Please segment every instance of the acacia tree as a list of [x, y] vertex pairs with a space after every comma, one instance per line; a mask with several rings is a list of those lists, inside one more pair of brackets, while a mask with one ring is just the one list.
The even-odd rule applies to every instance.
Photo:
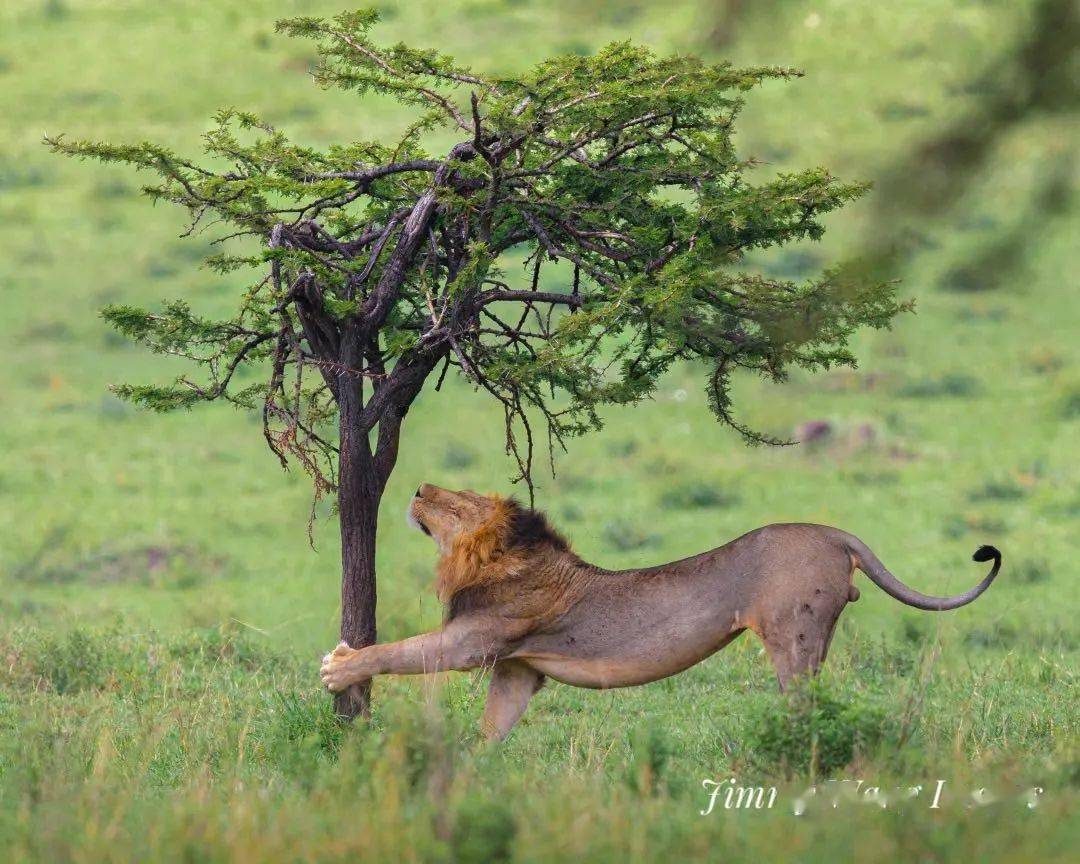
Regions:
[[[297, 144], [250, 113], [222, 110], [205, 138], [205, 159], [191, 160], [157, 144], [120, 145], [49, 138], [56, 152], [129, 164], [157, 175], [145, 194], [180, 205], [190, 213], [188, 233], [221, 224], [234, 252], [209, 259], [219, 272], [256, 269], [257, 276], [227, 321], [204, 318], [179, 299], [154, 312], [122, 304], [102, 310], [110, 324], [154, 350], [194, 360], [202, 374], [163, 386], [117, 385], [114, 392], [152, 410], [169, 411], [219, 399], [262, 413], [264, 438], [285, 467], [292, 458], [313, 477], [316, 494], [337, 493], [342, 549], [342, 639], [357, 648], [375, 641], [375, 549], [379, 502], [396, 462], [403, 419], [429, 379], [437, 391], [450, 366], [503, 406], [507, 448], [529, 490], [538, 428], [552, 451], [567, 438], [600, 426], [599, 407], [648, 398], [661, 374], [679, 360], [704, 360], [708, 403], [718, 419], [754, 442], [771, 440], [734, 419], [728, 385], [739, 367], [781, 381], [792, 365], [815, 369], [854, 362], [846, 341], [858, 326], [884, 327], [901, 308], [888, 285], [855, 284], [834, 273], [797, 285], [735, 270], [746, 251], [822, 235], [821, 217], [867, 190], [815, 169], [749, 183], [753, 161], [737, 157], [731, 133], [745, 91], [767, 79], [797, 75], [792, 69], [711, 65], [691, 57], [661, 58], [628, 43], [614, 43], [595, 55], [553, 58], [516, 77], [482, 76], [433, 51], [378, 46], [369, 36], [378, 15], [368, 10], [325, 19], [299, 18], [278, 22], [279, 32], [316, 40], [320, 60], [315, 77], [324, 85], [389, 96], [416, 110], [416, 121], [394, 142], [356, 141], [319, 150]], [[351, 717], [367, 708], [367, 691], [355, 689], [339, 696], [338, 713]], [[265, 367], [262, 382], [242, 388], [235, 383], [240, 367]]]

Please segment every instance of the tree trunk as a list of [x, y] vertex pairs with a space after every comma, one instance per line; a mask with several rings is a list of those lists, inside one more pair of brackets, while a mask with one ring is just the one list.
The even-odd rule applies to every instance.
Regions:
[[[374, 644], [376, 637], [376, 538], [379, 507], [383, 491], [396, 463], [401, 423], [411, 404], [422, 388], [425, 380], [443, 354], [436, 352], [409, 361], [401, 360], [381, 386], [387, 389], [378, 422], [377, 449], [373, 452], [369, 435], [370, 424], [364, 425], [364, 385], [362, 377], [343, 374], [336, 380], [339, 417], [338, 497], [342, 554], [341, 639], [354, 649]], [[347, 719], [368, 715], [370, 707], [370, 684], [349, 688], [335, 696], [335, 712]], [[340, 362], [347, 369], [361, 368], [363, 335], [356, 327], [342, 334]], [[381, 358], [376, 365], [381, 370]]]
[[[376, 533], [382, 486], [378, 480], [367, 434], [358, 423], [358, 416], [362, 406], [360, 387], [342, 386], [339, 407], [340, 448], [339, 461], [338, 494], [342, 560], [341, 617], [340, 638], [352, 648], [360, 648], [374, 643], [376, 638]], [[335, 712], [344, 719], [369, 715], [370, 683], [351, 687], [335, 695]]]

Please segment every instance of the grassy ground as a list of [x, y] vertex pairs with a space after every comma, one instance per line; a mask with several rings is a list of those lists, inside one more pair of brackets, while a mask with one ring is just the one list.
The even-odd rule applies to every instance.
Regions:
[[[606, 431], [575, 443], [538, 498], [586, 558], [612, 568], [657, 562], [703, 550], [768, 521], [823, 521], [859, 534], [900, 577], [926, 592], [958, 592], [981, 575], [967, 557], [981, 541], [999, 545], [1007, 561], [1000, 580], [980, 602], [947, 616], [907, 611], [866, 583], [862, 601], [845, 613], [822, 684], [787, 701], [778, 696], [760, 646], [749, 637], [678, 678], [615, 694], [546, 687], [505, 746], [486, 749], [475, 735], [484, 682], [454, 675], [434, 688], [416, 681], [377, 681], [373, 724], [340, 730], [317, 687], [317, 659], [335, 640], [338, 580], [333, 518], [317, 521], [313, 553], [304, 532], [311, 491], [302, 476], [278, 472], [253, 419], [220, 407], [168, 419], [136, 413], [106, 393], [106, 382], [171, 378], [177, 369], [116, 339], [95, 316], [103, 303], [187, 296], [205, 310], [229, 304], [230, 284], [196, 267], [207, 240], [178, 240], [182, 216], [139, 200], [137, 176], [49, 157], [41, 133], [163, 141], [193, 150], [212, 110], [226, 104], [256, 110], [300, 138], [322, 143], [397, 127], [404, 119], [386, 105], [311, 88], [307, 48], [272, 35], [275, 16], [335, 12], [341, 2], [10, 0], [0, 10], [0, 245], [5, 356], [0, 389], [0, 836], [12, 860], [425, 860], [528, 861], [668, 857], [1065, 860], [1078, 841], [1076, 538], [1080, 412], [1075, 177], [1076, 114], [1033, 114], [997, 137], [987, 161], [946, 207], [916, 216], [871, 199], [834, 218], [826, 243], [782, 251], [754, 264], [797, 277], [897, 234], [907, 251], [894, 267], [919, 308], [892, 331], [859, 337], [860, 370], [738, 386], [743, 420], [783, 434], [807, 420], [828, 419], [834, 434], [812, 447], [749, 450], [708, 417], [700, 369], [678, 369], [651, 404], [611, 414]], [[768, 160], [761, 172], [825, 163], [846, 178], [885, 178], [921, 142], [978, 104], [985, 69], [1008, 75], [1008, 57], [1032, 21], [1029, 2], [763, 2], [743, 12], [722, 50], [709, 41], [722, 4], [457, 0], [422, 12], [421, 4], [385, 4], [387, 38], [439, 45], [476, 66], [499, 70], [628, 36], [667, 51], [721, 52], [740, 62], [797, 64], [808, 76], [755, 93], [742, 120], [741, 147]], [[437, 623], [430, 544], [398, 518], [419, 481], [509, 492], [497, 411], [456, 384], [415, 407], [380, 525], [380, 634], [392, 640]], [[885, 789], [922, 784], [920, 797], [885, 807], [812, 798], [804, 816], [791, 815], [798, 793], [823, 776], [859, 778]], [[708, 803], [702, 779], [779, 786], [772, 811], [699, 813]], [[1053, 207], [1039, 193], [1049, 177], [1064, 178]], [[1000, 799], [980, 806], [968, 794], [985, 785]], [[1045, 790], [1034, 809], [1020, 796], [1033, 785]], [[940, 808], [929, 808], [938, 779], [945, 779]]]

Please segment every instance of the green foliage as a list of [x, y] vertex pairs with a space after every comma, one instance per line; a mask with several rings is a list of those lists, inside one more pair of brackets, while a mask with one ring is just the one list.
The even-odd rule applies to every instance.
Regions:
[[1080, 418], [1080, 388], [1072, 388], [1065, 396], [1062, 400], [1060, 410], [1061, 417], [1066, 420], [1075, 420]]
[[110, 387], [114, 394], [121, 398], [153, 411], [164, 413], [181, 408], [188, 409], [202, 400], [197, 390], [178, 385], [173, 386], [136, 385], [121, 384]]
[[748, 743], [759, 767], [770, 772], [778, 770], [813, 776], [828, 776], [850, 764], [857, 754], [870, 752], [887, 742], [896, 743], [898, 731], [895, 718], [891, 717], [884, 706], [863, 693], [853, 692], [838, 693], [820, 678], [797, 683], [778, 703], [759, 705], [751, 718]]
[[648, 795], [657, 791], [657, 787], [665, 775], [665, 770], [673, 754], [670, 736], [654, 721], [638, 725], [630, 733], [630, 756], [626, 764], [628, 785], [639, 794]]
[[464, 864], [497, 864], [511, 861], [513, 857], [516, 824], [507, 804], [489, 800], [476, 794], [465, 798], [458, 807], [451, 837], [451, 845], [454, 861]]
[[[204, 138], [207, 160], [195, 162], [155, 143], [123, 145], [49, 138], [50, 147], [69, 156], [129, 164], [156, 177], [144, 193], [182, 206], [191, 214], [190, 234], [211, 216], [261, 247], [258, 254], [214, 256], [208, 266], [222, 272], [252, 266], [269, 272], [243, 295], [234, 318], [218, 321], [199, 317], [181, 300], [153, 313], [133, 306], [109, 306], [102, 314], [114, 327], [158, 352], [183, 356], [204, 367], [211, 382], [201, 385], [182, 377], [170, 387], [118, 386], [117, 395], [163, 412], [222, 397], [250, 407], [263, 397], [266, 439], [279, 455], [290, 453], [319, 475], [317, 452], [333, 460], [328, 428], [340, 390], [368, 377], [386, 384], [359, 421], [365, 430], [388, 425], [388, 440], [428, 374], [443, 361], [500, 402], [507, 416], [507, 446], [518, 458], [522, 478], [531, 479], [533, 444], [530, 411], [542, 417], [553, 443], [601, 426], [601, 406], [637, 403], [653, 394], [658, 377], [682, 359], [707, 361], [706, 397], [715, 416], [753, 441], [774, 441], [735, 420], [729, 386], [735, 369], [748, 369], [782, 382], [792, 366], [814, 370], [855, 363], [847, 341], [859, 327], [885, 327], [903, 309], [891, 285], [868, 283], [836, 270], [801, 283], [737, 272], [746, 252], [822, 237], [824, 216], [866, 193], [867, 183], [843, 183], [821, 167], [750, 182], [756, 162], [738, 157], [731, 139], [745, 93], [764, 81], [799, 75], [792, 68], [715, 65], [690, 56], [661, 57], [629, 42], [614, 42], [594, 54], [555, 56], [516, 76], [486, 77], [433, 50], [378, 45], [371, 37], [379, 13], [368, 9], [326, 19], [303, 17], [277, 22], [279, 33], [314, 40], [319, 59], [314, 78], [323, 86], [390, 97], [417, 112], [416, 121], [395, 142], [355, 141], [318, 149], [299, 144], [248, 111], [221, 110]], [[268, 385], [236, 399], [229, 386], [238, 365], [269, 363]], [[518, 287], [502, 265], [523, 260], [531, 271], [530, 285]], [[450, 133], [461, 140], [441, 156], [428, 152], [429, 142]], [[306, 363], [320, 372], [302, 377]]]
[[1011, 577], [1022, 583], [1027, 584], [1044, 583], [1051, 577], [1052, 571], [1051, 566], [1047, 560], [1039, 558], [1040, 559], [1027, 559], [1020, 562]]
[[344, 735], [344, 727], [340, 719], [334, 714], [332, 702], [322, 697], [301, 696], [293, 692], [277, 693], [279, 703], [274, 731], [284, 739], [286, 750], [309, 744], [326, 757], [336, 757], [340, 749]]
[[979, 488], [972, 491], [969, 497], [974, 501], [998, 500], [1003, 501], [1015, 501], [1021, 499], [1027, 494], [1025, 488], [1013, 480], [1006, 479], [1004, 480], [989, 480]]
[[603, 528], [603, 537], [607, 545], [617, 550], [626, 551], [640, 549], [657, 545], [659, 537], [626, 520], [616, 519], [605, 524]]
[[716, 483], [702, 482], [695, 482], [679, 485], [666, 490], [660, 497], [661, 505], [678, 509], [708, 509], [730, 507], [738, 503], [738, 496], [719, 487]]

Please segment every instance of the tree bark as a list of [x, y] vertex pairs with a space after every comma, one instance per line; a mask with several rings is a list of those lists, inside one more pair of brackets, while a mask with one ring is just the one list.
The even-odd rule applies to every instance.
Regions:
[[[364, 379], [349, 372], [338, 373], [336, 384], [339, 418], [338, 496], [342, 558], [341, 639], [353, 648], [365, 647], [376, 642], [376, 545], [378, 512], [383, 492], [396, 463], [401, 425], [407, 411], [443, 352], [432, 351], [399, 361], [386, 379], [374, 385], [371, 400], [365, 405]], [[335, 713], [346, 720], [370, 714], [370, 683], [351, 687], [335, 695]], [[340, 363], [346, 371], [361, 367], [365, 334], [355, 327], [342, 333]], [[377, 422], [377, 448], [373, 452], [369, 432]], [[369, 361], [368, 367], [381, 370], [381, 360]], [[370, 343], [367, 350], [378, 354], [377, 344]]]
[[[357, 382], [340, 380], [339, 403], [339, 449], [338, 496], [342, 565], [341, 608], [341, 639], [354, 649], [373, 644], [376, 639], [376, 541], [378, 513], [383, 485], [377, 476], [367, 432], [360, 423], [363, 404], [362, 386]], [[335, 695], [335, 713], [346, 719], [369, 715], [370, 683], [351, 687]]]

